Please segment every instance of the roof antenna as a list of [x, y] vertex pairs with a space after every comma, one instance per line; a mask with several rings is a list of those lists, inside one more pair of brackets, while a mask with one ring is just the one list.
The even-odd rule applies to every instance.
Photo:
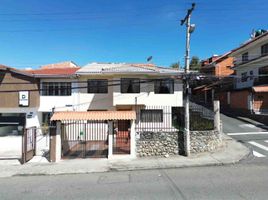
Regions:
[[147, 59], [147, 63], [152, 63], [150, 61], [152, 60], [153, 56], [149, 56]]

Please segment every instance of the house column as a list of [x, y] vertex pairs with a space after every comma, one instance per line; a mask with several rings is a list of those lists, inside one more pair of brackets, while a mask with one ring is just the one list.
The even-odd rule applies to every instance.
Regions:
[[56, 162], [60, 161], [61, 157], [61, 122], [59, 121], [56, 122], [56, 127], [54, 127], [50, 128], [50, 162]]
[[213, 104], [214, 114], [214, 130], [216, 130], [220, 132], [221, 132], [220, 117], [220, 104], [219, 100], [214, 100], [214, 106]]
[[205, 103], [207, 103], [207, 90], [205, 90], [204, 95]]
[[131, 127], [130, 136], [131, 140], [130, 147], [130, 153], [131, 157], [136, 157], [136, 139], [135, 124], [135, 120], [131, 120]]
[[108, 121], [108, 158], [111, 158], [113, 155], [113, 121]]

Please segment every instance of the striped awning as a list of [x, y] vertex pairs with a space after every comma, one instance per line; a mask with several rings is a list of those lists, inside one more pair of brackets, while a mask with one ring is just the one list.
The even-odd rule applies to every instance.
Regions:
[[83, 120], [135, 120], [136, 118], [136, 112], [134, 111], [90, 111], [84, 112], [68, 111], [64, 111], [62, 112], [55, 112], [51, 118], [51, 121], [65, 121], [72, 120], [76, 121]]

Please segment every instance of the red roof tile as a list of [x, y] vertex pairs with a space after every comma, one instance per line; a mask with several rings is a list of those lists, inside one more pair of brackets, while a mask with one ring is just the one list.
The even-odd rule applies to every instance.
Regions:
[[61, 75], [65, 76], [67, 75], [71, 75], [75, 74], [75, 72], [79, 69], [81, 68], [76, 67], [78, 68], [52, 68], [42, 69], [30, 70], [26, 70], [24, 71], [35, 75], [45, 75], [50, 76], [48, 75], [54, 76]]

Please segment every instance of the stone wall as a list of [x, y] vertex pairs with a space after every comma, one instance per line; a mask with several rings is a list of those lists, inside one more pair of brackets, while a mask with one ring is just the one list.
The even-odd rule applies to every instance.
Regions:
[[182, 133], [174, 132], [168, 132], [170, 133], [162, 132], [142, 132], [137, 134], [136, 145], [137, 156], [141, 157], [150, 156], [161, 156], [174, 155], [178, 155], [181, 151], [183, 149], [182, 145], [183, 143], [182, 139], [183, 135]]
[[222, 140], [220, 135], [218, 131], [212, 130], [208, 131], [191, 131], [190, 136], [190, 149], [191, 153], [212, 152], [211, 151], [217, 150], [215, 149], [219, 148], [222, 144]]

